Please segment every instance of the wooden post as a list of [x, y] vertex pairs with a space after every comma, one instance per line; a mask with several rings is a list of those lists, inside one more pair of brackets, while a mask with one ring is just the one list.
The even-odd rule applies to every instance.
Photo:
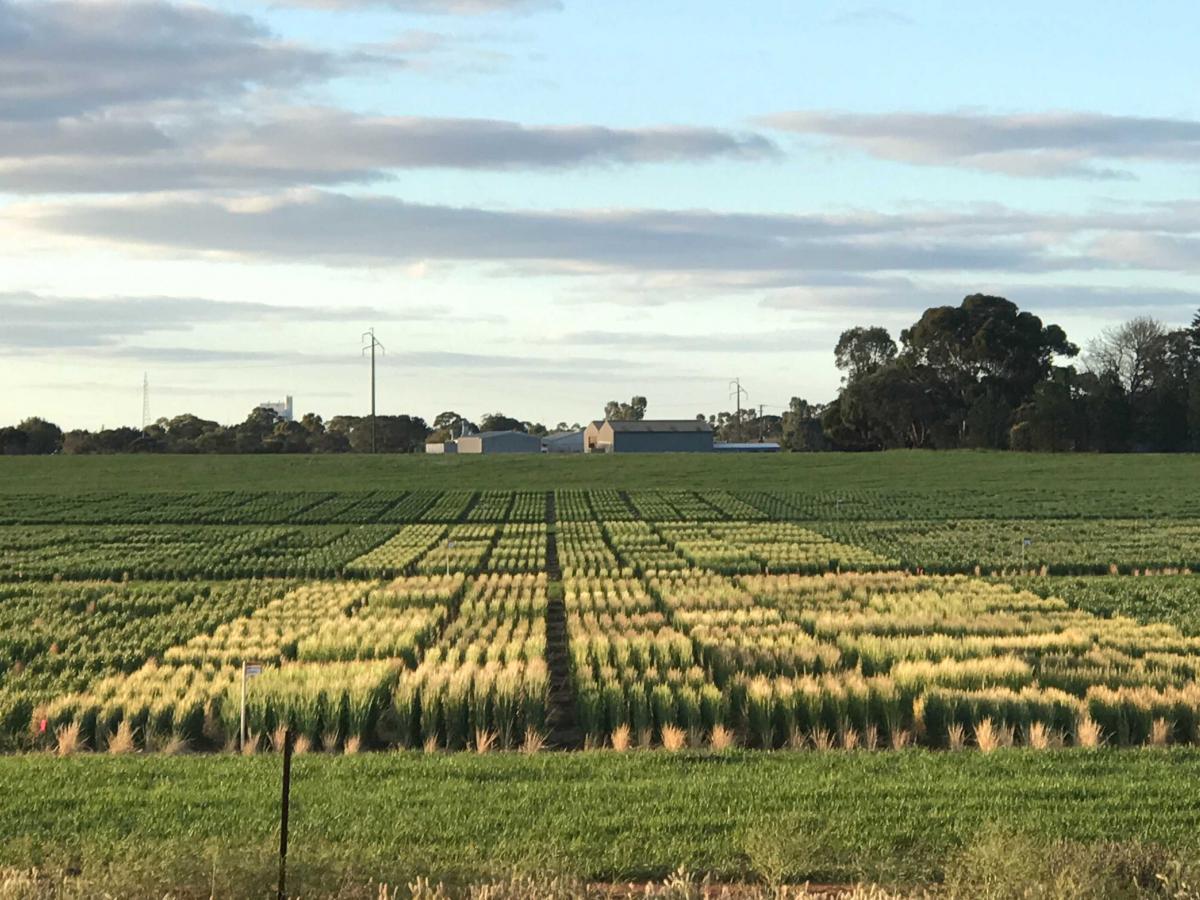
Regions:
[[279, 875], [277, 896], [278, 900], [286, 900], [287, 896], [286, 887], [286, 863], [288, 839], [291, 768], [293, 749], [293, 733], [289, 727], [285, 733], [283, 753], [283, 772], [281, 806], [280, 854], [279, 867]]
[[238, 744], [239, 752], [244, 752], [244, 744], [246, 732], [246, 693], [247, 671], [247, 662], [243, 660], [241, 668], [241, 692], [240, 715], [240, 722]]

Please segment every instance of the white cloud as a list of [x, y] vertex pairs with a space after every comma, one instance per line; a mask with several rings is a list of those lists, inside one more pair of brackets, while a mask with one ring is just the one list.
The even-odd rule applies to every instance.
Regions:
[[763, 117], [760, 122], [775, 128], [830, 142], [834, 146], [861, 151], [880, 159], [930, 166], [954, 166], [1021, 177], [1071, 177], [1093, 179], [1130, 178], [1130, 173], [1105, 164], [1110, 161], [1184, 163], [1200, 163], [1200, 121], [1069, 112], [1014, 115], [895, 113], [861, 114], [842, 112], [796, 111]]

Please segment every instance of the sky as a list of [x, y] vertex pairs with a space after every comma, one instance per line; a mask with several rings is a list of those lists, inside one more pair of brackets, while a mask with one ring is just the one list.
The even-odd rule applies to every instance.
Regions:
[[1200, 63], [1194, 49], [1200, 10], [1193, 2], [860, 3], [783, 0], [309, 0], [185, 3], [144, 0], [0, 0], [0, 425], [38, 414], [68, 428], [141, 424], [146, 379], [151, 420], [186, 413], [239, 422], [255, 404], [293, 394], [298, 413], [361, 414], [369, 410], [370, 371], [360, 336], [372, 327], [387, 351], [378, 358], [378, 411], [432, 417], [448, 409], [476, 419], [492, 411], [550, 425], [596, 418], [607, 400], [647, 396], [649, 417], [681, 418], [733, 408], [729, 381], [740, 378], [746, 403], [779, 413], [794, 396], [825, 403], [840, 387], [832, 349], [843, 328], [882, 324], [896, 336], [929, 306], [955, 305], [972, 292], [999, 294], [1064, 329], [1081, 347], [1105, 328], [1141, 314], [1182, 326], [1200, 306]]

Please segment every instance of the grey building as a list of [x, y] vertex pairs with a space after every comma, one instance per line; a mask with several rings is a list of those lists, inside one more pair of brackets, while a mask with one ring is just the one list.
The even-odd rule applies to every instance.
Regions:
[[458, 454], [535, 453], [541, 453], [542, 438], [517, 431], [503, 431], [501, 432], [487, 432], [463, 436], [456, 441]]
[[551, 434], [544, 437], [542, 442], [544, 452], [551, 453], [582, 453], [584, 449], [584, 430], [578, 430]]
[[711, 426], [707, 422], [692, 419], [680, 420], [607, 421], [601, 423], [591, 423], [585, 433], [585, 452], [594, 453], [661, 452], [711, 452], [713, 448], [713, 434]]

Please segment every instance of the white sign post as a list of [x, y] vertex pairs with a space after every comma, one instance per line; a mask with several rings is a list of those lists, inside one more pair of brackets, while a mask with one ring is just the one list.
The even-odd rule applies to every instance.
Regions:
[[238, 746], [240, 751], [244, 750], [244, 744], [246, 733], [246, 702], [247, 680], [262, 674], [262, 664], [243, 660], [242, 666], [240, 722], [239, 739]]

